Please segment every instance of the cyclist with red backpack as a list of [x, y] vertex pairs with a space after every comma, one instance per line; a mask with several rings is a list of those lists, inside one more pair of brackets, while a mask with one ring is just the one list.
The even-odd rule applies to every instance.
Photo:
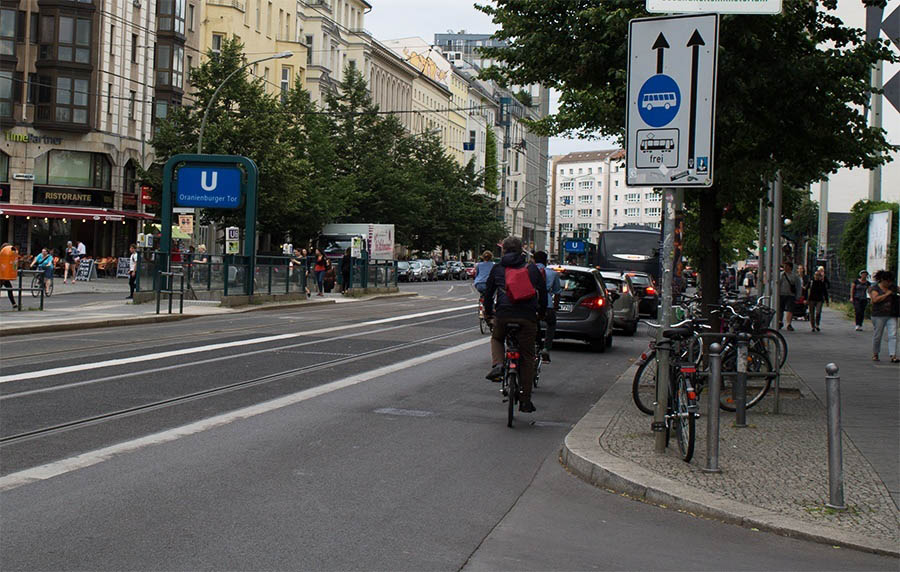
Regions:
[[545, 315], [548, 297], [545, 279], [539, 268], [533, 264], [527, 264], [521, 239], [511, 236], [502, 242], [502, 257], [500, 263], [494, 266], [488, 278], [484, 296], [484, 311], [487, 318], [494, 317], [491, 345], [492, 368], [486, 379], [500, 382], [503, 374], [504, 345], [507, 324], [515, 323], [520, 325], [518, 336], [519, 347], [522, 355], [521, 366], [522, 398], [519, 411], [532, 412], [536, 410], [530, 399], [534, 375], [534, 350], [539, 318]]

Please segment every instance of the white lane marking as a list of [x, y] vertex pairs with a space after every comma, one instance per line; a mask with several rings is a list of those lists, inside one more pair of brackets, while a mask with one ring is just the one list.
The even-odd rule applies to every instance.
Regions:
[[453, 285], [451, 285], [449, 289], [447, 291], [447, 293], [453, 292], [451, 291], [453, 290], [455, 286]]
[[162, 444], [233, 422], [269, 412], [409, 368], [443, 357], [457, 354], [487, 343], [489, 339], [483, 338], [348, 377], [286, 396], [216, 416], [186, 425], [115, 445], [7, 475], [0, 479], [0, 491], [9, 490], [30, 483], [47, 479], [97, 464], [121, 454], [136, 451], [147, 446]]
[[[48, 393], [104, 382], [142, 376], [189, 367], [195, 367], [237, 358], [244, 358], [254, 355], [287, 351], [289, 352], [295, 348], [316, 345], [375, 334], [410, 327], [410, 325], [399, 325], [369, 330], [328, 338], [250, 351], [200, 360], [196, 360], [148, 369], [139, 370], [81, 381], [13, 393], [0, 396], [0, 402], [37, 394]], [[454, 319], [455, 317], [436, 318], [429, 323], [435, 323], [446, 320]]]
[[130, 357], [47, 369], [15, 374], [0, 376], [0, 383], [33, 379], [76, 372], [130, 364], [235, 347], [264, 343], [344, 330], [366, 326], [381, 324], [451, 312], [478, 307], [469, 305], [417, 313], [370, 321], [296, 333], [275, 335], [221, 343]]

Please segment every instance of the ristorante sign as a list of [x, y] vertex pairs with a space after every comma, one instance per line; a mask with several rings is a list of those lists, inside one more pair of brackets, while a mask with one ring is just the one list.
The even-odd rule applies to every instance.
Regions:
[[33, 204], [46, 204], [114, 208], [114, 193], [109, 191], [86, 189], [74, 189], [62, 187], [35, 186], [33, 190]]

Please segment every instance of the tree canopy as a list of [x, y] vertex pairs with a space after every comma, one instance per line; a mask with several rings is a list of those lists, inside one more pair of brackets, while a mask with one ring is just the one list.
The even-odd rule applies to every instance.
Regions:
[[[872, 167], [890, 160], [890, 152], [898, 148], [887, 143], [884, 130], [868, 127], [864, 110], [870, 97], [870, 69], [878, 60], [895, 61], [886, 43], [866, 43], [863, 30], [847, 27], [833, 14], [837, 1], [784, 2], [782, 14], [772, 16], [740, 15], [720, 17], [716, 106], [715, 183], [711, 189], [688, 189], [685, 195], [687, 233], [698, 235], [693, 254], [701, 261], [705, 301], [714, 300], [721, 244], [731, 236], [750, 238], [758, 217], [759, 199], [764, 198], [768, 182], [781, 171], [787, 191], [804, 188], [841, 167]], [[611, 136], [623, 140], [625, 126], [628, 22], [633, 18], [648, 16], [641, 3], [628, 0], [495, 0], [492, 5], [479, 5], [501, 29], [494, 35], [508, 45], [483, 49], [484, 54], [505, 64], [488, 69], [484, 75], [510, 85], [526, 85], [538, 82], [560, 91], [560, 111], [530, 126], [543, 134], [564, 134], [590, 137]]]
[[[459, 165], [446, 153], [436, 133], [410, 134], [393, 115], [382, 113], [372, 101], [362, 74], [351, 64], [344, 70], [344, 79], [335, 91], [326, 94], [326, 109], [317, 108], [299, 80], [289, 91], [272, 93], [263, 79], [248, 76], [240, 40], [226, 40], [218, 54], [209, 53], [203, 64], [191, 71], [194, 104], [172, 108], [167, 118], [159, 122], [151, 143], [156, 151], [156, 168], [142, 173], [142, 178], [154, 186], [158, 197], [161, 184], [159, 166], [175, 154], [195, 152], [202, 115], [218, 85], [223, 87], [211, 107], [203, 136], [203, 153], [244, 155], [255, 161], [260, 171], [259, 184], [258, 229], [272, 236], [276, 244], [289, 235], [296, 242], [314, 238], [328, 222], [395, 223], [397, 242], [425, 252], [440, 246], [453, 250], [495, 243], [506, 232], [495, 216], [496, 193], [479, 193], [483, 175], [476, 175], [472, 165]], [[243, 211], [203, 210], [203, 218], [242, 227]]]

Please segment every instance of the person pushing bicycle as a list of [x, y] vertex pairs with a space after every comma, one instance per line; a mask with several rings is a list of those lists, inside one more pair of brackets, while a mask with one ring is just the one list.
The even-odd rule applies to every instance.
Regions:
[[493, 267], [487, 280], [484, 295], [484, 310], [486, 318], [494, 318], [491, 342], [492, 369], [486, 377], [492, 381], [501, 381], [503, 373], [504, 345], [507, 324], [519, 324], [518, 341], [522, 358], [521, 365], [522, 398], [519, 411], [533, 413], [536, 409], [531, 400], [531, 394], [535, 370], [535, 342], [539, 320], [545, 316], [548, 298], [545, 277], [536, 265], [526, 263], [522, 242], [518, 237], [510, 236], [502, 242], [502, 257], [499, 264]]

